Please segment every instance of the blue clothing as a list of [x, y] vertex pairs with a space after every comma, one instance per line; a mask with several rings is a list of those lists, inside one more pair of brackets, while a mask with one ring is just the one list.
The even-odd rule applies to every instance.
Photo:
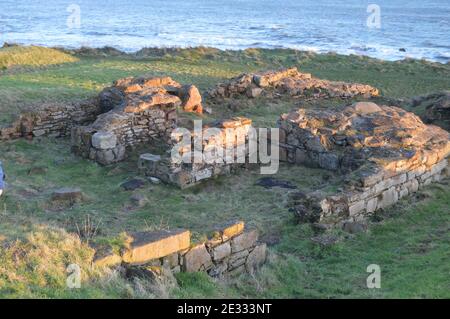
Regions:
[[4, 188], [4, 179], [5, 177], [2, 166], [0, 163], [0, 190], [3, 190]]

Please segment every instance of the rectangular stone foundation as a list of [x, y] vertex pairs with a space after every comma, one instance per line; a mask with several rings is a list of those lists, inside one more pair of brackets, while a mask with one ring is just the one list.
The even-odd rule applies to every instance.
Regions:
[[153, 107], [152, 108], [138, 113], [127, 113], [114, 110], [104, 114], [100, 115], [94, 123], [88, 126], [80, 127], [75, 127], [72, 131], [72, 150], [77, 154], [83, 157], [96, 161], [101, 164], [106, 165], [121, 161], [125, 158], [127, 148], [152, 142], [153, 141], [162, 141], [167, 143], [170, 139], [170, 134], [176, 125], [177, 115], [175, 106]]
[[329, 195], [316, 192], [294, 201], [293, 211], [301, 221], [329, 223], [333, 224], [345, 221], [360, 221], [378, 210], [387, 208], [402, 198], [416, 192], [421, 188], [433, 182], [437, 182], [449, 176], [449, 166], [450, 144], [449, 133], [438, 127], [424, 124], [416, 115], [396, 107], [381, 106], [368, 102], [360, 102], [341, 110], [311, 110], [301, 109], [282, 116], [279, 123], [283, 138], [280, 142], [280, 158], [289, 162], [309, 166], [322, 168], [342, 173], [343, 177], [343, 187], [339, 192]]
[[[204, 138], [199, 144], [203, 156], [201, 161], [192, 163], [178, 162], [171, 156], [167, 155], [162, 156], [150, 154], [142, 154], [139, 159], [138, 166], [140, 174], [150, 177], [156, 177], [167, 183], [174, 184], [181, 188], [185, 188], [196, 185], [201, 182], [222, 175], [227, 175], [249, 164], [249, 149], [248, 145], [249, 137], [249, 132], [251, 128], [251, 121], [244, 118], [238, 118], [217, 123], [214, 127], [203, 127], [202, 136], [205, 136], [207, 130], [211, 128], [216, 129], [214, 136], [208, 138]], [[179, 146], [183, 135], [177, 133], [172, 135], [172, 141], [171, 146], [177, 148], [176, 155], [180, 158], [188, 157], [192, 159], [192, 152], [195, 148], [195, 141], [196, 137], [194, 132], [188, 132], [189, 142], [187, 146]], [[228, 151], [216, 156], [214, 151], [220, 149]], [[208, 158], [208, 154], [215, 156], [212, 162], [212, 157]], [[172, 148], [169, 152], [173, 153]]]
[[356, 187], [351, 191], [347, 191], [331, 196], [327, 196], [320, 201], [320, 217], [319, 221], [325, 223], [336, 223], [342, 221], [362, 221], [378, 210], [387, 208], [407, 196], [411, 195], [420, 189], [434, 182], [450, 177], [450, 165], [448, 159], [444, 159], [430, 166], [421, 165], [408, 171], [401, 172], [397, 175], [393, 175], [389, 170], [383, 174], [378, 174], [379, 178], [372, 180], [375, 182], [366, 184], [366, 187]]

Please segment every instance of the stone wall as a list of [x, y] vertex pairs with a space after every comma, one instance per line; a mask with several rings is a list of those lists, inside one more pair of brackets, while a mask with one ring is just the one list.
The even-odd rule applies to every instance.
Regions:
[[177, 118], [177, 109], [181, 107], [184, 111], [202, 113], [201, 96], [196, 87], [191, 85], [182, 85], [168, 77], [154, 77], [144, 76], [133, 78], [133, 77], [121, 79], [114, 82], [113, 86], [104, 89], [98, 96], [99, 106], [103, 113], [91, 124], [87, 126], [74, 127], [72, 131], [72, 148], [75, 153], [83, 157], [96, 161], [101, 164], [106, 165], [121, 161], [126, 157], [127, 150], [137, 145], [160, 141], [169, 145], [171, 141], [171, 132], [176, 128]]
[[[150, 177], [156, 177], [167, 183], [171, 183], [183, 188], [195, 185], [202, 181], [216, 176], [229, 174], [234, 170], [239, 168], [249, 163], [248, 157], [249, 155], [249, 132], [252, 127], [251, 120], [244, 118], [235, 118], [218, 122], [213, 125], [203, 127], [200, 136], [193, 131], [186, 132], [187, 136], [182, 133], [173, 133], [172, 138], [170, 154], [162, 156], [151, 154], [141, 154], [138, 165], [141, 174]], [[193, 156], [193, 151], [200, 151], [199, 162]], [[180, 159], [188, 159], [190, 160], [181, 162], [174, 159], [173, 153]], [[212, 127], [214, 130], [210, 131], [213, 135], [207, 133]], [[182, 143], [183, 139], [187, 143]]]
[[106, 165], [121, 161], [127, 156], [127, 150], [140, 144], [149, 143], [153, 141], [164, 141], [168, 142], [170, 139], [170, 134], [176, 125], [177, 114], [175, 106], [171, 105], [161, 105], [153, 108], [136, 113], [130, 113], [114, 110], [100, 115], [94, 123], [88, 126], [80, 126], [72, 129], [72, 150], [77, 154], [81, 156], [95, 161], [101, 164]]
[[279, 124], [282, 131], [281, 158], [290, 162], [337, 171], [344, 173], [345, 186], [341, 192], [329, 195], [321, 193], [315, 193], [297, 199], [293, 209], [300, 220], [307, 221], [335, 223], [344, 220], [359, 220], [376, 211], [390, 206], [402, 198], [417, 191], [421, 187], [448, 177], [450, 148], [449, 133], [439, 127], [425, 124], [415, 115], [397, 107], [379, 106], [373, 103], [361, 102], [348, 107], [342, 111], [334, 110], [309, 110], [301, 109], [282, 116]]
[[48, 135], [57, 137], [66, 136], [70, 134], [72, 128], [79, 125], [85, 125], [94, 121], [101, 111], [96, 99], [70, 103], [47, 103], [35, 106], [31, 110], [20, 115], [19, 118], [10, 125], [4, 127], [0, 127], [0, 140], [5, 140], [23, 137], [35, 137]]
[[406, 171], [398, 171], [396, 174], [389, 170], [380, 171], [378, 174], [367, 176], [367, 178], [355, 182], [364, 183], [363, 186], [349, 185], [340, 192], [332, 195], [327, 195], [320, 192], [311, 193], [294, 201], [293, 209], [296, 216], [301, 222], [316, 222], [328, 224], [339, 224], [343, 222], [357, 222], [365, 220], [368, 216], [376, 212], [377, 210], [384, 209], [394, 204], [401, 199], [414, 193], [433, 182], [437, 182], [450, 177], [450, 165], [448, 157], [430, 165], [420, 164]]
[[362, 95], [367, 97], [376, 96], [379, 94], [377, 89], [368, 85], [353, 83], [330, 81], [313, 78], [310, 74], [299, 72], [296, 67], [277, 71], [260, 72], [251, 74], [244, 74], [232, 79], [228, 82], [219, 85], [208, 92], [210, 98], [215, 99], [232, 98], [242, 96], [246, 96], [250, 98], [254, 98], [261, 95], [267, 97], [277, 97], [281, 95], [312, 98], [329, 98], [333, 97], [346, 98], [350, 98], [358, 95]]
[[126, 247], [121, 250], [120, 254], [112, 252], [109, 248], [97, 247], [93, 263], [98, 266], [112, 266], [121, 265], [126, 268], [128, 274], [138, 274], [155, 272], [160, 273], [159, 268], [170, 269], [171, 273], [184, 272], [206, 272], [213, 277], [233, 276], [254, 271], [266, 261], [266, 244], [258, 242], [258, 231], [254, 229], [246, 229], [243, 221], [229, 223], [215, 228], [210, 234], [207, 241], [197, 244], [192, 244], [190, 238], [190, 232], [183, 229], [133, 233], [128, 235]]

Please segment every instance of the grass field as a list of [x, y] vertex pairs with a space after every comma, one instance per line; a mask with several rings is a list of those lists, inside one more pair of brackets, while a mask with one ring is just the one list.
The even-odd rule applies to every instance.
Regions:
[[[79, 298], [144, 298], [148, 297], [217, 298], [227, 297], [320, 298], [366, 297], [385, 298], [450, 298], [450, 216], [450, 187], [447, 181], [430, 187], [384, 212], [371, 222], [368, 233], [350, 235], [337, 230], [329, 234], [317, 234], [309, 225], [297, 225], [286, 207], [289, 193], [285, 190], [276, 188], [267, 190], [254, 184], [261, 177], [257, 171], [248, 170], [236, 175], [220, 178], [195, 188], [182, 191], [170, 186], [149, 184], [137, 191], [147, 197], [149, 203], [139, 208], [132, 205], [130, 198], [133, 193], [121, 190], [120, 184], [136, 176], [136, 155], [116, 166], [104, 167], [72, 155], [68, 139], [36, 138], [31, 141], [21, 140], [0, 142], [0, 158], [7, 173], [8, 191], [0, 199], [0, 297]], [[180, 83], [193, 83], [203, 90], [240, 73], [293, 65], [320, 78], [368, 83], [379, 88], [385, 97], [404, 99], [450, 88], [450, 66], [422, 61], [387, 62], [354, 56], [323, 55], [287, 50], [270, 50], [220, 51], [206, 48], [162, 51], [155, 50], [134, 55], [107, 55], [90, 52], [79, 54], [20, 48], [20, 55], [9, 48], [0, 50], [0, 65], [6, 66], [0, 74], [0, 124], [8, 123], [22, 111], [44, 101], [66, 101], [93, 96], [117, 78], [146, 73], [171, 76]], [[94, 240], [119, 245], [122, 232], [182, 227], [191, 229], [195, 239], [201, 240], [208, 228], [219, 222], [240, 218], [259, 229], [263, 239], [269, 243], [269, 262], [257, 274], [226, 281], [216, 281], [203, 274], [177, 274], [178, 287], [155, 287], [144, 281], [127, 281], [114, 271], [92, 268], [89, 263], [93, 253], [84, 239], [78, 238], [77, 231], [88, 219], [99, 228]], [[208, 119], [232, 115], [249, 116], [258, 125], [273, 125], [280, 114], [300, 104], [285, 100], [268, 102], [258, 98], [233, 113], [226, 105], [215, 105]], [[341, 179], [328, 172], [296, 166], [283, 165], [276, 177], [291, 181], [303, 192], [321, 188], [338, 188]], [[66, 186], [80, 187], [87, 197], [83, 202], [71, 207], [56, 207], [49, 201], [52, 190]], [[83, 280], [82, 289], [66, 289], [66, 266], [75, 262], [82, 267]], [[382, 288], [373, 290], [366, 288], [366, 266], [379, 263], [382, 271]], [[334, 236], [338, 242], [330, 246], [323, 246], [310, 239], [318, 236]]]

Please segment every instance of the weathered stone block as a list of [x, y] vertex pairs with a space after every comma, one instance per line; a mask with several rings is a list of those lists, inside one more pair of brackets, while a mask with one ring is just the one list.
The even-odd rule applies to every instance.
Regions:
[[353, 105], [353, 106], [356, 112], [360, 114], [369, 114], [379, 112], [383, 111], [382, 110], [378, 105], [372, 102], [358, 102]]
[[195, 272], [209, 269], [213, 265], [212, 261], [211, 256], [208, 252], [204, 244], [202, 244], [192, 248], [183, 256], [184, 260], [183, 265], [183, 270], [187, 272]]
[[138, 163], [138, 168], [148, 175], [155, 174], [158, 167], [161, 161], [161, 156], [148, 153], [146, 153], [140, 155]]
[[105, 150], [114, 148], [116, 146], [117, 142], [117, 138], [115, 134], [111, 132], [96, 132], [92, 137], [92, 145], [97, 149]]
[[218, 261], [230, 256], [231, 252], [231, 246], [229, 242], [227, 242], [215, 247], [211, 250], [212, 256], [214, 261]]
[[140, 232], [132, 234], [130, 236], [127, 249], [123, 253], [123, 258], [124, 262], [132, 264], [142, 264], [155, 259], [161, 258], [182, 250], [189, 248], [190, 244], [190, 232], [185, 230], [179, 229], [179, 230], [148, 232]]
[[396, 187], [391, 187], [391, 188], [385, 191], [381, 194], [381, 197], [378, 202], [378, 208], [376, 209], [382, 209], [390, 206], [394, 204], [398, 201], [398, 194], [395, 188]]
[[349, 207], [349, 215], [352, 216], [359, 214], [364, 211], [365, 207], [365, 201], [363, 200], [360, 201], [355, 203], [352, 203]]
[[208, 274], [212, 277], [219, 278], [217, 277], [222, 277], [224, 273], [228, 270], [228, 266], [227, 263], [223, 262], [215, 265], [208, 271]]
[[100, 247], [96, 249], [96, 252], [93, 259], [93, 264], [98, 267], [109, 267], [118, 265], [122, 262], [122, 258], [117, 254], [113, 251], [111, 247]]
[[179, 255], [178, 253], [174, 253], [162, 258], [162, 265], [166, 265], [171, 268], [173, 268], [179, 265]]
[[374, 198], [372, 198], [367, 201], [366, 208], [367, 213], [372, 213], [376, 211], [378, 203], [378, 198], [376, 197]]
[[222, 241], [226, 241], [235, 236], [242, 233], [244, 231], [245, 223], [242, 221], [230, 221], [232, 222], [223, 223], [225, 224], [215, 226], [212, 235], [213, 239], [219, 239]]
[[244, 259], [249, 255], [249, 251], [247, 250], [243, 250], [238, 252], [232, 253], [231, 257], [229, 259], [229, 263], [232, 264], [236, 262], [237, 260]]
[[238, 252], [253, 247], [258, 239], [258, 231], [255, 229], [251, 229], [253, 230], [248, 230], [236, 237], [235, 237], [231, 240], [231, 244], [232, 252]]

